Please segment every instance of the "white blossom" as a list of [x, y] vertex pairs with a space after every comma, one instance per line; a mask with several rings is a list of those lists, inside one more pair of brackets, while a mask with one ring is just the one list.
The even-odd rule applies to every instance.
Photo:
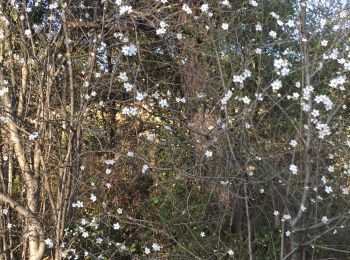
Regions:
[[278, 216], [280, 214], [279, 211], [275, 210], [274, 210], [273, 214], [274, 216]]
[[114, 223], [113, 226], [114, 231], [115, 230], [119, 230], [120, 228], [120, 224], [118, 223]]
[[314, 101], [317, 103], [323, 103], [325, 106], [325, 108], [328, 112], [328, 110], [332, 109], [333, 105], [333, 103], [328, 96], [324, 95], [317, 95], [316, 97], [315, 95]]
[[127, 82], [125, 82], [123, 86], [126, 92], [130, 92], [132, 90], [133, 86], [133, 85]]
[[337, 59], [339, 54], [339, 50], [336, 48], [334, 48], [329, 56], [330, 59], [336, 60]]
[[176, 97], [176, 102], [179, 103], [186, 103], [186, 99], [184, 97], [182, 98]]
[[327, 216], [323, 216], [321, 220], [322, 222], [323, 223], [325, 224], [329, 221], [328, 220]]
[[192, 10], [190, 8], [187, 4], [183, 4], [182, 9], [184, 11], [188, 14], [192, 14]]
[[275, 13], [276, 12], [271, 12], [270, 15], [276, 19], [280, 19], [280, 16]]
[[326, 40], [322, 40], [321, 42], [321, 46], [325, 46], [324, 47], [328, 45], [328, 41]]
[[249, 3], [251, 5], [254, 7], [257, 7], [258, 6], [258, 2], [254, 0], [250, 0]]
[[272, 86], [273, 91], [275, 91], [275, 92], [282, 88], [282, 84], [281, 80], [275, 80], [275, 81], [271, 83], [271, 88]]
[[129, 45], [124, 45], [122, 48], [122, 53], [126, 56], [135, 56], [137, 54], [137, 50], [138, 50], [136, 45], [135, 44], [131, 44]]
[[277, 33], [274, 31], [270, 31], [269, 34], [269, 36], [273, 38], [274, 39], [277, 37]]
[[96, 195], [92, 194], [90, 195], [90, 199], [92, 202], [96, 202], [97, 198]]
[[333, 173], [334, 171], [334, 166], [330, 165], [327, 169], [330, 173]]
[[53, 248], [54, 244], [52, 240], [53, 239], [48, 238], [44, 240], [44, 241], [48, 248]]
[[32, 34], [30, 29], [26, 29], [24, 32], [24, 33], [27, 38], [31, 38]]
[[297, 141], [293, 139], [293, 141], [292, 139], [289, 143], [292, 147], [296, 147], [297, 145]]
[[163, 108], [169, 107], [168, 101], [166, 99], [162, 99], [159, 101], [159, 105]]
[[223, 30], [228, 30], [229, 26], [229, 24], [227, 23], [222, 23], [222, 25], [221, 26]]
[[262, 27], [260, 23], [256, 24], [255, 27], [256, 31], [262, 31]]
[[109, 160], [105, 160], [105, 163], [109, 165], [111, 165], [115, 164], [115, 160], [111, 159], [107, 159]]
[[312, 94], [314, 90], [313, 86], [307, 85], [309, 86], [306, 86], [303, 90], [303, 98], [304, 100], [308, 100], [311, 96], [311, 94]]
[[209, 5], [207, 4], [202, 4], [200, 8], [201, 11], [205, 13], [207, 13], [209, 9]]
[[284, 214], [282, 217], [281, 221], [283, 222], [287, 220], [290, 220], [291, 218], [292, 217], [288, 214]]
[[72, 207], [75, 208], [83, 208], [84, 206], [83, 202], [78, 200], [77, 202], [72, 204]]
[[37, 139], [38, 137], [38, 132], [33, 132], [33, 133], [29, 135], [28, 139], [32, 141], [33, 140]]
[[298, 169], [296, 165], [292, 164], [289, 166], [289, 170], [293, 173], [292, 174], [296, 175], [298, 173]]
[[350, 61], [348, 62], [346, 62], [342, 65], [344, 65], [344, 69], [348, 71], [350, 71]]
[[222, 6], [227, 7], [231, 7], [231, 5], [228, 0], [223, 0], [221, 3]]
[[243, 103], [249, 105], [251, 101], [249, 97], [245, 96], [242, 98]]
[[342, 190], [343, 195], [348, 195], [349, 193], [349, 188], [347, 187], [343, 187]]
[[208, 150], [205, 152], [205, 155], [207, 158], [212, 157], [213, 153], [212, 151]]
[[325, 188], [325, 192], [329, 194], [329, 193], [333, 192], [333, 190], [331, 186], [326, 186]]
[[221, 100], [222, 105], [226, 105], [228, 100], [232, 97], [233, 93], [231, 90], [228, 90], [228, 91], [225, 95]]
[[128, 79], [127, 73], [125, 72], [120, 72], [118, 78], [123, 81], [126, 82]]
[[146, 135], [148, 136], [145, 138], [149, 141], [153, 141], [155, 137], [155, 134], [150, 133]]
[[339, 88], [340, 90], [344, 90], [344, 86], [343, 86], [346, 81], [346, 75], [341, 75], [336, 78], [331, 80], [329, 86], [332, 88]]
[[324, 139], [324, 137], [330, 135], [331, 133], [329, 126], [327, 124], [319, 122], [317, 122], [316, 127], [316, 128], [318, 131], [319, 137], [320, 139]]
[[123, 5], [119, 7], [119, 13], [120, 15], [129, 14], [132, 12], [132, 6], [129, 6]]
[[281, 58], [279, 59], [275, 59], [274, 62], [274, 66], [275, 70], [278, 75], [285, 76], [289, 74], [290, 72], [290, 63], [285, 59]]
[[159, 244], [155, 243], [153, 243], [152, 246], [153, 251], [158, 252], [156, 251], [160, 251], [161, 248]]
[[315, 118], [319, 116], [320, 115], [319, 110], [315, 109], [314, 109], [311, 111], [311, 115]]

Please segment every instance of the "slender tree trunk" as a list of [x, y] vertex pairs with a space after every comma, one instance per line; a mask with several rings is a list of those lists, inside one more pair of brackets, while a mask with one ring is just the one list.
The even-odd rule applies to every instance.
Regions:
[[[306, 0], [300, 0], [300, 30], [301, 37], [300, 45], [301, 43], [302, 62], [303, 88], [311, 87], [310, 61], [309, 58], [308, 33], [306, 23], [307, 15], [306, 11], [307, 5]], [[308, 109], [306, 114], [307, 118], [307, 126], [306, 139], [304, 147], [303, 161], [304, 173], [304, 178], [303, 187], [309, 186], [311, 174], [311, 153], [312, 131], [312, 118], [311, 114], [312, 108], [312, 93], [310, 93], [307, 101]], [[308, 189], [304, 188], [300, 203], [298, 212], [295, 218], [291, 222], [291, 230], [299, 223], [303, 216], [303, 211], [301, 206], [305, 206], [307, 201], [308, 193], [309, 195]], [[298, 236], [292, 235], [290, 240], [291, 248], [291, 252], [295, 251], [294, 252], [291, 257], [292, 260], [297, 260], [301, 258], [301, 250], [298, 249], [299, 245]]]
[[[28, 210], [24, 207], [9, 197], [4, 194], [0, 193], [0, 202], [7, 203], [9, 204], [11, 208], [19, 213], [19, 214], [27, 219], [31, 229], [29, 240], [29, 255], [28, 259], [31, 260], [41, 260], [43, 256], [45, 248], [44, 238], [44, 234], [43, 229], [40, 223], [34, 214], [29, 210]], [[33, 237], [30, 236], [33, 235]]]
[[[24, 149], [21, 143], [21, 139], [19, 138], [18, 127], [15, 120], [13, 116], [13, 111], [10, 96], [6, 93], [2, 98], [3, 106], [7, 111], [9, 119], [7, 126], [8, 130], [9, 139], [14, 148], [15, 154], [18, 161], [19, 166], [21, 170], [22, 176], [25, 182], [26, 196], [26, 201], [28, 209], [33, 215], [37, 214], [38, 210], [38, 203], [39, 199], [38, 188], [38, 179], [32, 172], [29, 166], [29, 163]], [[27, 222], [27, 231], [29, 235], [29, 259], [32, 260], [41, 259], [43, 252], [41, 252], [41, 244], [40, 237], [38, 231], [38, 227], [36, 222], [34, 222], [32, 218], [29, 218]], [[0, 82], [3, 82], [3, 73], [1, 69], [0, 74]]]

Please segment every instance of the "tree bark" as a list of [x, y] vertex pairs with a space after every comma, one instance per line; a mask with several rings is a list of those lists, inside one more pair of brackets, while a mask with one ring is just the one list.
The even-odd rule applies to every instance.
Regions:
[[[9, 139], [14, 148], [15, 153], [22, 175], [23, 179], [25, 182], [26, 194], [26, 198], [27, 206], [30, 212], [35, 215], [37, 213], [39, 197], [38, 190], [38, 179], [32, 172], [30, 168], [28, 160], [24, 149], [21, 143], [18, 130], [19, 126], [17, 125], [13, 115], [14, 113], [8, 93], [5, 93], [2, 98], [2, 101], [4, 109], [7, 112], [9, 121], [6, 126], [8, 131]], [[29, 234], [29, 259], [41, 259], [37, 258], [38, 252], [40, 245], [40, 235], [37, 230], [32, 228], [36, 226], [36, 224], [31, 217], [28, 220], [27, 227]], [[3, 73], [1, 69], [0, 74], [0, 82], [4, 82], [3, 77]], [[6, 87], [2, 85], [1, 88]]]
[[33, 213], [9, 197], [4, 194], [0, 193], [0, 201], [5, 202], [3, 203], [8, 203], [11, 208], [15, 210], [22, 216], [27, 219], [30, 224], [31, 224], [31, 228], [35, 233], [39, 235], [39, 237], [31, 237], [31, 233], [29, 239], [29, 260], [38, 260], [42, 259], [44, 252], [45, 248], [44, 237], [44, 233], [43, 228], [41, 224]]

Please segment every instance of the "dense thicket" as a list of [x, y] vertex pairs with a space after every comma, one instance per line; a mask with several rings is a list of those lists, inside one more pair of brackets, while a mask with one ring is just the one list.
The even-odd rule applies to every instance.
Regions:
[[104, 0], [54, 1], [42, 0], [2, 1], [0, 12], [0, 137], [1, 141], [0, 152], [0, 259], [167, 259], [320, 259], [325, 258], [346, 259], [349, 255], [349, 159], [350, 139], [348, 98], [350, 94], [348, 78], [350, 69], [349, 5], [346, 1], [218, 0], [199, 1], [147, 0], [140, 1]]

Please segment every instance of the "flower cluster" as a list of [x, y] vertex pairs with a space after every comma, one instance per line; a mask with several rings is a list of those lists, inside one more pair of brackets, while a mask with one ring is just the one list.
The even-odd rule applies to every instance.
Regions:
[[317, 104], [322, 103], [324, 104], [325, 108], [327, 111], [332, 109], [333, 105], [333, 103], [328, 96], [324, 95], [318, 95], [316, 96], [315, 96], [314, 100]]
[[233, 82], [238, 83], [240, 83], [241, 86], [243, 86], [244, 81], [249, 77], [251, 76], [251, 71], [249, 69], [245, 69], [241, 75], [234, 75], [233, 78]]
[[289, 74], [290, 72], [290, 63], [285, 59], [281, 58], [279, 59], [275, 59], [274, 62], [274, 67], [277, 74], [278, 75], [285, 76]]
[[228, 90], [228, 91], [225, 95], [221, 100], [221, 103], [223, 106], [226, 105], [228, 100], [233, 96], [233, 92], [230, 90]]

